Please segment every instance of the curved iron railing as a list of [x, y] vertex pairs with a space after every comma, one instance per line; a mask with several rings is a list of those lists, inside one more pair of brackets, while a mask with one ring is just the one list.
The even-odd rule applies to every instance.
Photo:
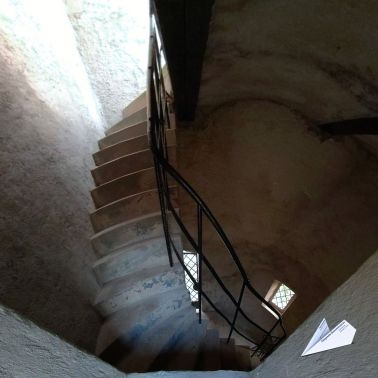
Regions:
[[[149, 142], [153, 155], [161, 209], [163, 225], [170, 265], [173, 266], [173, 252], [198, 291], [199, 322], [201, 323], [202, 299], [206, 300], [213, 309], [230, 327], [228, 338], [229, 342], [233, 331], [255, 345], [252, 352], [262, 359], [268, 356], [286, 336], [281, 314], [268, 302], [257, 291], [251, 284], [239, 258], [223, 229], [206, 204], [190, 185], [170, 163], [169, 159], [166, 136], [166, 130], [171, 128], [170, 117], [172, 104], [170, 94], [166, 92], [161, 62], [163, 51], [154, 17], [151, 16], [151, 31], [149, 51], [149, 59], [147, 91], [148, 131]], [[208, 220], [225, 246], [241, 277], [241, 287], [239, 297], [235, 298], [205, 254], [203, 248], [204, 219]], [[193, 236], [183, 222], [173, 203], [170, 190], [172, 182], [188, 194], [196, 206], [197, 210], [196, 229], [196, 236]], [[173, 240], [168, 219], [170, 213], [192, 248], [198, 255], [198, 280], [196, 280], [185, 265], [182, 257]], [[246, 292], [250, 293], [269, 309], [276, 319], [272, 327], [268, 330], [253, 321], [242, 308], [242, 303]], [[203, 287], [202, 271], [204, 264], [224, 294], [231, 302], [235, 309], [231, 319], [217, 306]], [[260, 332], [264, 336], [257, 342], [235, 325], [239, 316], [243, 317], [245, 322]]]

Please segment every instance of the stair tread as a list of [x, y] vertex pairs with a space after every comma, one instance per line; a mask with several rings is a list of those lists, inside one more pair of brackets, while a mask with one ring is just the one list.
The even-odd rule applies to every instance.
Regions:
[[122, 342], [123, 344], [128, 343], [136, 337], [139, 337], [140, 333], [145, 332], [159, 322], [172, 315], [181, 309], [185, 308], [189, 310], [190, 302], [190, 297], [186, 288], [178, 288], [167, 292], [159, 293], [136, 305], [127, 306], [107, 317], [101, 328], [97, 339], [96, 354], [99, 355], [103, 353], [115, 342], [119, 344]]
[[99, 166], [105, 163], [113, 160], [119, 157], [123, 156], [142, 150], [149, 148], [148, 139], [147, 135], [142, 135], [127, 140], [121, 141], [108, 147], [103, 148], [96, 152], [92, 155], [96, 165]]
[[142, 108], [146, 106], [147, 98], [147, 93], [148, 92], [144, 91], [126, 106], [122, 111], [123, 117], [126, 117], [134, 113]]
[[116, 144], [122, 141], [131, 140], [131, 139], [145, 135], [147, 135], [147, 121], [142, 121], [122, 128], [106, 135], [106, 136], [98, 141], [99, 148], [102, 149]]
[[[147, 149], [139, 151], [118, 158], [103, 164], [91, 170], [91, 174], [94, 181], [97, 186], [104, 184], [122, 176], [150, 168], [154, 167], [153, 155], [150, 149]], [[170, 157], [170, 162], [174, 167], [176, 164], [176, 149], [172, 147], [167, 147], [167, 151]]]
[[238, 369], [238, 370], [243, 371], [249, 371], [252, 369], [250, 353], [249, 349], [242, 346], [235, 345], [235, 352]]
[[200, 353], [200, 347], [206, 334], [206, 321], [198, 325], [198, 316], [193, 310], [194, 317], [188, 328], [179, 329], [176, 336], [176, 339], [164, 347], [151, 365], [149, 370], [164, 370], [168, 371], [181, 370], [195, 370]]
[[139, 171], [124, 175], [101, 185], [90, 191], [96, 208], [98, 208], [122, 198], [157, 188], [155, 173], [154, 168], [147, 168]]
[[[166, 241], [164, 236], [162, 236], [144, 240], [119, 249], [97, 260], [92, 266], [99, 284], [104, 284], [114, 279], [117, 279], [143, 269], [147, 269], [149, 268], [167, 266], [169, 263], [166, 247]], [[178, 250], [182, 250], [181, 243], [181, 238], [177, 235], [172, 235], [172, 238]]]
[[[142, 148], [136, 151], [130, 152], [106, 162], [99, 165], [95, 168], [91, 170], [91, 172], [96, 170], [102, 167], [110, 166], [110, 165], [115, 163], [121, 161], [121, 159], [127, 159], [127, 157], [134, 156], [138, 154], [144, 153], [148, 151], [152, 152], [148, 146], [146, 148]], [[123, 141], [125, 142], [121, 142], [118, 144], [122, 144], [128, 141]], [[132, 138], [134, 139], [138, 139], [141, 137], [136, 137], [138, 138]], [[104, 151], [102, 150], [98, 151], [100, 152]], [[110, 148], [114, 147], [115, 146], [111, 146]]]
[[[104, 256], [118, 249], [147, 239], [164, 235], [162, 224], [161, 212], [156, 212], [128, 221], [123, 222], [96, 233], [91, 239], [92, 245], [99, 256]], [[173, 220], [172, 214], [168, 213], [168, 218], [172, 234], [179, 233], [179, 228]]]
[[147, 118], [147, 109], [145, 105], [143, 108], [136, 111], [128, 115], [105, 131], [106, 136], [113, 134], [118, 131], [131, 126], [135, 125], [137, 123], [146, 122]]
[[185, 308], [169, 317], [163, 322], [159, 324], [159, 327], [155, 327], [139, 338], [137, 343], [133, 347], [132, 351], [116, 365], [121, 370], [127, 372], [143, 372], [151, 370], [150, 366], [163, 349], [168, 345], [174, 344], [182, 329], [186, 329], [191, 326], [195, 312], [191, 312], [189, 308]]
[[[149, 148], [148, 138], [146, 134], [118, 142], [110, 146], [101, 149], [93, 154], [93, 158], [97, 166], [101, 166], [100, 165], [126, 155]], [[167, 147], [171, 147], [176, 145], [176, 140], [175, 129], [166, 130], [166, 137]]]
[[221, 337], [220, 341], [221, 361], [221, 365], [223, 370], [238, 370], [238, 365], [236, 360], [234, 339], [230, 339], [229, 343], [227, 345], [227, 339]]
[[203, 341], [201, 348], [201, 355], [200, 360], [198, 366], [198, 370], [205, 371], [213, 371], [221, 369], [221, 354], [220, 347], [219, 332], [214, 329], [207, 329], [206, 336]]
[[[159, 283], [162, 290], [164, 286], [168, 289], [177, 286], [172, 286], [175, 284], [179, 286], [183, 283], [183, 274], [181, 266], [177, 265], [171, 268], [168, 264], [167, 266], [161, 266], [145, 269], [131, 273], [125, 277], [122, 277], [111, 281], [103, 285], [95, 300], [95, 304], [107, 299], [110, 297], [115, 296], [124, 291], [133, 291], [141, 293], [141, 288], [150, 289], [155, 285]], [[166, 282], [163, 282], [159, 279], [162, 275], [165, 279], [167, 276], [170, 280]]]
[[[123, 222], [128, 221], [155, 213], [160, 212], [160, 206], [159, 197], [157, 189], [153, 189], [119, 199], [97, 209], [90, 214], [90, 219], [95, 232], [99, 232], [105, 229]], [[172, 202], [174, 208], [178, 208], [177, 202], [178, 192], [177, 187], [173, 186], [169, 188]]]
[[103, 316], [107, 316], [127, 306], [141, 302], [158, 293], [166, 292], [181, 287], [185, 287], [184, 274], [181, 265], [176, 264], [174, 267], [165, 266], [145, 269], [105, 283], [97, 294], [94, 304], [96, 308]]
[[147, 149], [139, 151], [118, 158], [111, 161], [103, 164], [91, 170], [92, 177], [96, 185], [100, 185], [113, 180], [120, 177], [145, 169], [150, 168], [154, 166], [152, 153], [150, 149]]

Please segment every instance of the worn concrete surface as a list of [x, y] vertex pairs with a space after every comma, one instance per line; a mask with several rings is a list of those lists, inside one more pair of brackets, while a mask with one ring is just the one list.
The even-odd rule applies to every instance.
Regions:
[[95, 149], [96, 141], [102, 134], [103, 126], [89, 82], [76, 47], [75, 37], [61, 1], [5, 1], [0, 3], [0, 109], [0, 172], [1, 176], [0, 195], [0, 302], [12, 308], [38, 324], [83, 348], [93, 350], [100, 319], [91, 305], [97, 286], [89, 266], [95, 259], [88, 240], [91, 234], [88, 213], [92, 210], [89, 193], [92, 182], [90, 177], [91, 153]]
[[[297, 293], [297, 298], [285, 314], [285, 322], [289, 333], [316, 308], [326, 296], [351, 275], [378, 247], [378, 211], [378, 162], [352, 139], [337, 142], [332, 140], [321, 143], [317, 136], [308, 130], [308, 121], [287, 107], [266, 101], [244, 101], [217, 108], [195, 126], [178, 128], [179, 170], [201, 195], [213, 211], [231, 240], [252, 282], [263, 296], [267, 293], [274, 279], [281, 280]], [[205, 221], [205, 249], [212, 263], [219, 269], [223, 278], [237, 297], [241, 281], [225, 251], [215, 234]], [[247, 296], [244, 306], [260, 323], [268, 328], [275, 319], [263, 309], [259, 302]], [[180, 193], [180, 212], [188, 224], [194, 225], [196, 213], [185, 195]], [[231, 311], [230, 303], [221, 297], [214, 282], [209, 280], [207, 288], [223, 308]]]
[[88, 72], [94, 90], [101, 102], [104, 115], [109, 127], [119, 121], [122, 116], [121, 110], [146, 88], [146, 74], [148, 47], [149, 15], [148, 0], [64, 0], [72, 24], [75, 30], [79, 50]]
[[[252, 378], [292, 378], [313, 378], [317, 377], [328, 378], [377, 378], [378, 367], [377, 350], [376, 344], [378, 339], [378, 304], [377, 300], [378, 284], [378, 253], [376, 253], [366, 261], [358, 271], [329, 297], [295, 332], [292, 336], [271, 355], [265, 362], [252, 372]], [[331, 329], [345, 319], [357, 330], [354, 340], [351, 345], [304, 357], [300, 356], [323, 318], [327, 320], [328, 324]], [[357, 246], [355, 253], [360, 252]]]

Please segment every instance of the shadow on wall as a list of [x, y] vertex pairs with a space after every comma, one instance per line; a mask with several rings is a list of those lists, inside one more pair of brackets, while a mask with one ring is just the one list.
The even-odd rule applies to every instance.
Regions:
[[[341, 284], [377, 249], [378, 205], [378, 161], [350, 137], [336, 143], [333, 139], [323, 143], [308, 129], [309, 124], [296, 113], [285, 107], [271, 102], [250, 100], [227, 104], [212, 111], [203, 122], [193, 127], [179, 128], [179, 170], [205, 200], [229, 237], [252, 283], [264, 297], [275, 279], [288, 285], [298, 295], [284, 316], [288, 331], [292, 332], [334, 290]], [[232, 268], [231, 261], [226, 260], [225, 248], [213, 234], [207, 232], [203, 235], [209, 258], [237, 296], [241, 285]], [[196, 220], [194, 210], [186, 196], [180, 196], [180, 213], [192, 230]], [[213, 291], [217, 303], [223, 302], [213, 281], [208, 280], [208, 290]], [[250, 307], [255, 316], [264, 316], [260, 303], [251, 303]]]
[[[89, 174], [91, 153], [94, 149], [98, 133], [92, 126], [92, 120], [80, 109], [67, 109], [62, 107], [60, 114], [55, 113], [43, 102], [29, 85], [24, 74], [16, 70], [11, 61], [0, 57], [0, 79], [2, 84], [0, 90], [0, 247], [0, 302], [11, 308], [50, 331], [83, 348], [93, 351], [100, 319], [90, 304], [97, 285], [89, 267], [94, 258], [88, 239], [91, 232], [88, 217], [90, 202], [88, 191], [92, 184]], [[77, 117], [72, 117], [72, 111], [77, 111]]]

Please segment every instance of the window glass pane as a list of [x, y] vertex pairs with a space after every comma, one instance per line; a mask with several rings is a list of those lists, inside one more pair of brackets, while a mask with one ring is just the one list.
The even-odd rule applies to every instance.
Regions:
[[285, 285], [281, 284], [271, 300], [272, 303], [276, 305], [279, 309], [284, 310], [287, 306], [290, 301], [295, 294], [294, 292]]
[[[186, 266], [197, 283], [198, 281], [198, 276], [197, 278], [198, 270], [198, 263], [197, 254], [195, 253], [188, 252], [184, 251], [183, 258], [185, 266]], [[188, 290], [190, 294], [191, 300], [193, 302], [197, 302], [198, 300], [198, 293], [195, 289], [194, 291], [193, 283], [191, 279], [187, 273], [185, 271], [185, 283]]]

